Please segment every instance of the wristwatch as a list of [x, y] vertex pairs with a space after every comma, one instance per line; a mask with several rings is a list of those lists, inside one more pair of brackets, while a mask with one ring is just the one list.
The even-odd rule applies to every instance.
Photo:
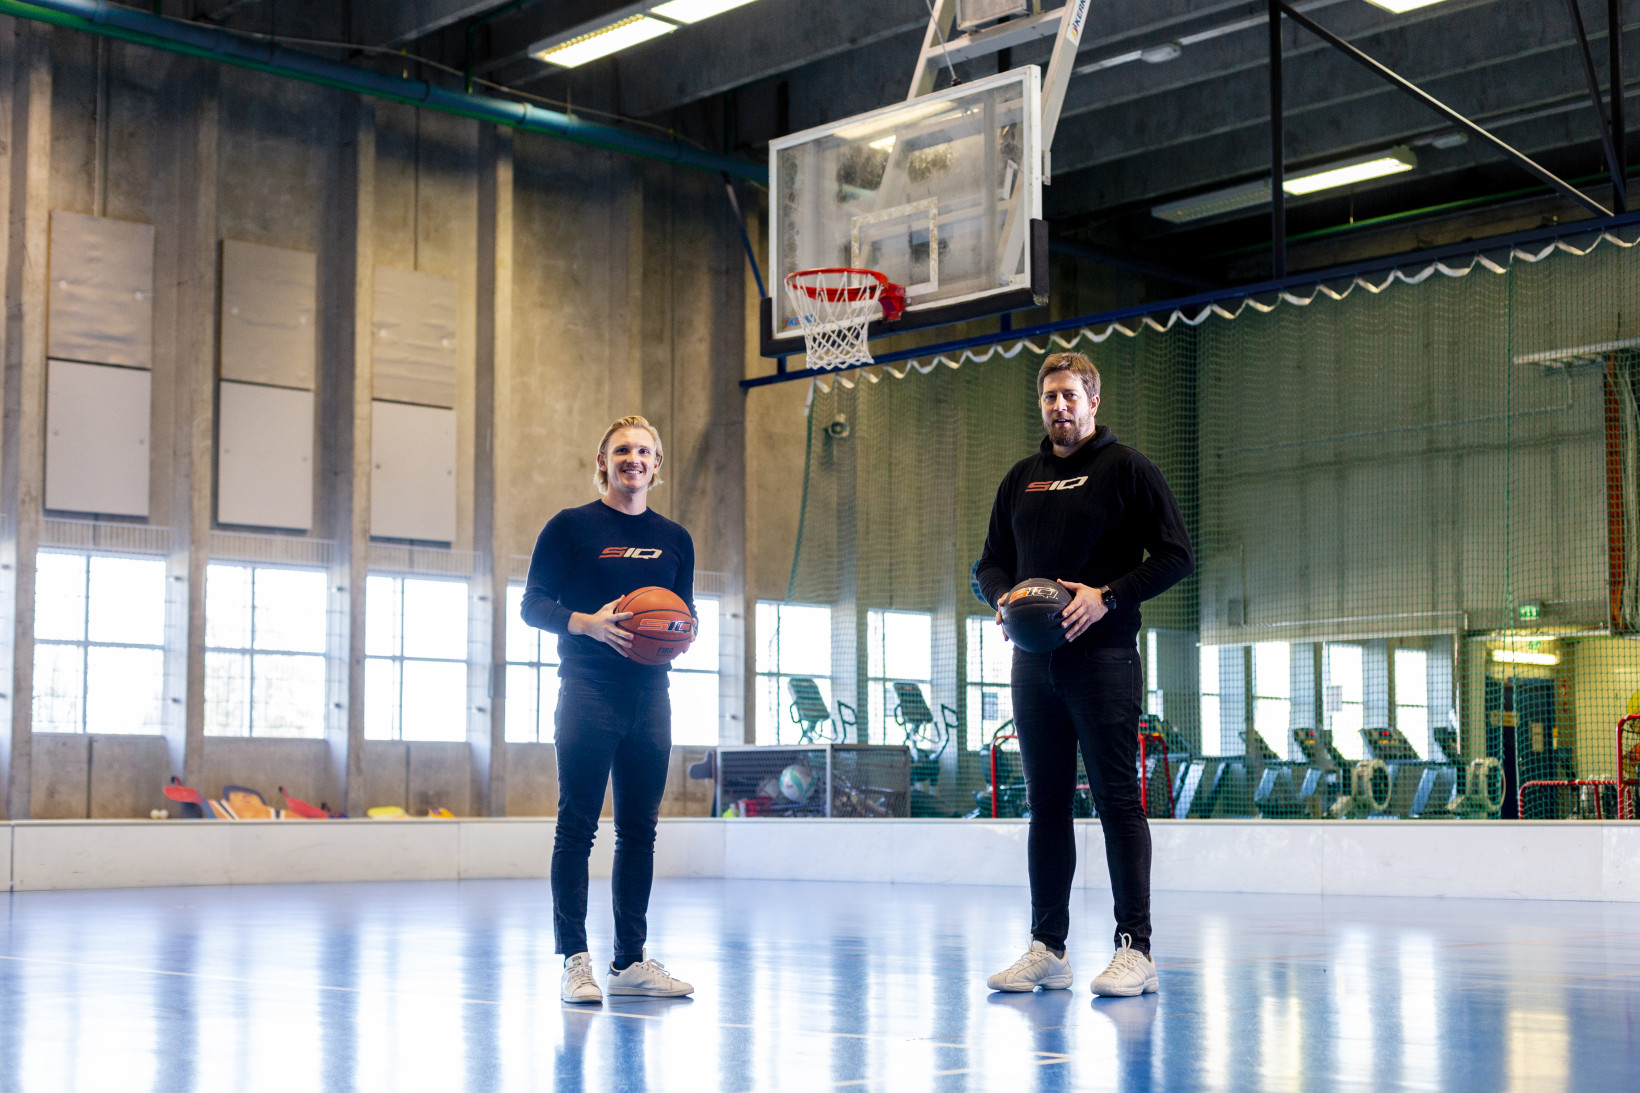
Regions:
[[1117, 604], [1117, 599], [1115, 595], [1108, 585], [1099, 589], [1102, 601], [1107, 611], [1115, 611]]

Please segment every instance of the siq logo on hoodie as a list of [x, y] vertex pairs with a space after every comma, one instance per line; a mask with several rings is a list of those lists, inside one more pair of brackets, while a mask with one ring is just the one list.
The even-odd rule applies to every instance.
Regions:
[[1068, 490], [1082, 486], [1089, 479], [1086, 475], [1070, 479], [1053, 481], [1039, 481], [1028, 483], [1026, 487], [1026, 492], [1038, 492]]
[[658, 548], [642, 548], [620, 547], [605, 548], [600, 555], [600, 559], [607, 559], [628, 558], [644, 560], [659, 559], [664, 551]]

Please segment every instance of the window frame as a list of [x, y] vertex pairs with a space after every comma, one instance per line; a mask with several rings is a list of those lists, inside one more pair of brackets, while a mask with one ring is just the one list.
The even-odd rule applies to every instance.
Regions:
[[[923, 691], [924, 701], [938, 719], [939, 707], [933, 700], [934, 655], [933, 654], [935, 613], [893, 608], [867, 608], [867, 685], [865, 711], [867, 743], [887, 745], [904, 744], [906, 739], [889, 739], [889, 728], [893, 721], [893, 706], [889, 699], [889, 687], [894, 682], [916, 683]], [[928, 676], [924, 678], [908, 674], [889, 674], [888, 669], [889, 645], [887, 619], [891, 615], [901, 615], [926, 619], [928, 626]], [[871, 629], [874, 619], [881, 619], [881, 659], [882, 675], [871, 675], [872, 656]], [[879, 727], [874, 703], [882, 702]], [[937, 720], [934, 728], [941, 728]]]
[[[370, 740], [415, 743], [459, 743], [468, 740], [466, 721], [471, 711], [468, 676], [471, 664], [470, 644], [472, 623], [471, 584], [467, 578], [386, 570], [367, 572], [366, 621], [370, 618], [368, 589], [370, 580], [389, 579], [395, 582], [397, 601], [396, 651], [392, 654], [368, 653], [368, 639], [364, 665], [366, 676], [365, 719], [367, 730], [371, 722], [368, 671], [371, 660], [394, 664], [396, 686], [391, 724], [394, 732], [389, 736], [366, 736]], [[463, 590], [466, 606], [464, 614], [467, 629], [462, 638], [465, 655], [459, 659], [406, 655], [405, 596], [406, 583], [412, 581], [460, 586]], [[439, 664], [460, 664], [463, 669], [461, 703], [462, 713], [462, 731], [459, 737], [407, 740], [404, 734], [405, 665], [412, 663]]]
[[[1393, 685], [1390, 706], [1393, 712], [1393, 725], [1421, 757], [1426, 758], [1431, 754], [1432, 736], [1428, 680], [1430, 655], [1427, 649], [1412, 647], [1397, 647], [1390, 651]], [[1419, 667], [1418, 691], [1422, 694], [1422, 702], [1403, 702], [1403, 658], [1409, 661], [1415, 658]], [[1421, 710], [1423, 723], [1417, 740], [1408, 733], [1402, 718], [1405, 710]]]
[[205, 717], [206, 735], [216, 739], [324, 739], [325, 727], [322, 719], [317, 733], [298, 736], [259, 736], [257, 732], [256, 656], [302, 657], [317, 660], [323, 665], [325, 682], [321, 683], [320, 710], [325, 710], [329, 675], [329, 654], [325, 651], [260, 648], [256, 646], [257, 609], [256, 584], [258, 572], [268, 570], [290, 571], [317, 574], [328, 591], [328, 572], [322, 567], [219, 559], [208, 561], [206, 571], [206, 603], [208, 612], [210, 569], [218, 567], [245, 569], [250, 573], [249, 611], [250, 619], [246, 631], [250, 645], [246, 647], [208, 645], [209, 621], [207, 616], [206, 639], [203, 650], [207, 663], [213, 654], [243, 656], [249, 660], [246, 673], [247, 730], [243, 736], [233, 733], [213, 733], [209, 731], [210, 717]]
[[[753, 603], [754, 659], [752, 677], [755, 708], [752, 737], [757, 745], [775, 745], [781, 743], [782, 730], [789, 725], [796, 731], [797, 726], [790, 721], [785, 680], [792, 678], [809, 678], [815, 680], [832, 715], [834, 728], [841, 730], [840, 714], [834, 680], [831, 628], [834, 622], [833, 605], [768, 599], [758, 599]], [[822, 673], [784, 672], [781, 667], [780, 635], [784, 628], [783, 613], [789, 608], [824, 611], [826, 616], [826, 671]], [[767, 641], [761, 627], [764, 607], [774, 608], [775, 621], [773, 634]], [[773, 701], [772, 709], [766, 709], [760, 695], [760, 682], [767, 681]], [[773, 649], [773, 669], [765, 669], [763, 656], [766, 649]], [[764, 714], [770, 715], [772, 732], [764, 736]]]
[[[1294, 746], [1291, 737], [1293, 710], [1293, 644], [1288, 642], [1264, 641], [1252, 644], [1250, 689], [1253, 696], [1253, 727], [1278, 756], [1290, 756]], [[1267, 674], [1260, 671], [1261, 650], [1273, 650], [1278, 647], [1284, 648], [1282, 671], [1275, 674], [1278, 680], [1272, 685], [1263, 677]], [[1279, 710], [1281, 714], [1279, 732], [1274, 725], [1261, 724], [1269, 715], [1269, 711]], [[1277, 738], [1270, 739], [1273, 732]]]
[[713, 669], [682, 667], [680, 662], [697, 651], [694, 646], [670, 666], [669, 671], [674, 676], [704, 677], [709, 676], [713, 679], [714, 708], [713, 721], [715, 730], [710, 741], [704, 742], [690, 740], [678, 741], [676, 734], [677, 718], [675, 708], [672, 716], [673, 742], [674, 746], [716, 746], [723, 742], [721, 639], [723, 616], [723, 596], [697, 596], [693, 599], [697, 621], [701, 614], [701, 605], [708, 602], [714, 606], [714, 629], [719, 648], [712, 650]]
[[[975, 613], [964, 616], [963, 624], [966, 653], [964, 660], [963, 686], [965, 690], [967, 751], [984, 751], [991, 745], [991, 739], [985, 728], [986, 719], [983, 715], [983, 701], [987, 691], [999, 692], [999, 717], [991, 719], [997, 725], [989, 732], [994, 733], [1013, 718], [1012, 687], [1011, 679], [1007, 682], [993, 682], [985, 679], [984, 643], [985, 627], [996, 625], [994, 614]], [[1000, 703], [1005, 700], [1007, 704], [1007, 716], [1003, 718]], [[1011, 670], [1012, 656], [1011, 649], [1006, 656], [1007, 664]], [[976, 665], [979, 672], [978, 679], [973, 675]]]
[[[39, 663], [39, 652], [42, 647], [77, 649], [79, 663], [76, 729], [40, 728], [39, 702], [41, 690], [36, 681], [31, 698], [30, 722], [32, 731], [57, 735], [93, 735], [164, 736], [166, 711], [163, 681], [159, 697], [159, 723], [149, 732], [110, 732], [90, 726], [92, 686], [91, 649], [122, 649], [159, 653], [162, 679], [168, 647], [166, 636], [165, 558], [159, 555], [117, 550], [96, 550], [52, 545], [38, 547], [35, 553], [36, 580], [33, 610], [35, 636], [33, 658], [36, 669]], [[145, 562], [159, 567], [162, 581], [160, 601], [158, 605], [160, 640], [154, 643], [104, 641], [92, 638], [92, 564], [99, 559]], [[80, 637], [76, 639], [48, 638], [39, 637], [39, 557], [48, 554], [81, 559], [83, 575], [80, 600]]]
[[[1201, 724], [1202, 745], [1205, 754], [1216, 755], [1223, 751], [1222, 690], [1222, 662], [1223, 650], [1232, 646], [1198, 642], [1198, 707]], [[1211, 745], [1212, 751], [1205, 750]]]
[[[521, 616], [521, 601], [526, 582], [522, 580], [510, 580], [507, 587], [504, 608], [508, 612], [504, 633], [505, 647], [501, 658], [508, 683], [506, 688], [507, 710], [503, 732], [506, 743], [552, 743], [552, 732], [542, 735], [543, 718], [551, 719], [552, 713], [543, 709], [543, 669], [551, 669], [554, 711], [559, 684], [557, 670], [561, 663], [556, 647], [558, 635], [523, 622]], [[531, 671], [534, 684], [535, 715], [533, 735], [526, 740], [506, 733], [512, 722], [515, 694], [512, 682], [515, 667]], [[530, 630], [535, 646], [535, 660], [515, 660], [510, 639], [516, 625]]]
[[[1356, 641], [1323, 642], [1322, 669], [1323, 705], [1327, 728], [1334, 746], [1344, 758], [1354, 761], [1362, 759], [1365, 753], [1359, 730], [1365, 726], [1366, 691], [1366, 648]], [[1335, 683], [1332, 649], [1352, 648], [1360, 663], [1360, 699], [1346, 698], [1344, 683]], [[1339, 710], [1327, 708], [1331, 703], [1325, 699], [1329, 689], [1336, 686], [1340, 689]], [[1354, 723], [1340, 733], [1339, 724], [1345, 712], [1354, 713]]]

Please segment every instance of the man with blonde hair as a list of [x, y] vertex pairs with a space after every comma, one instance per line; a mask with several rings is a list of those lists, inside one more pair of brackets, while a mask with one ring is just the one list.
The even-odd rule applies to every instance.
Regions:
[[1141, 682], [1136, 644], [1141, 602], [1162, 592], [1192, 572], [1194, 556], [1180, 510], [1159, 469], [1094, 420], [1100, 400], [1100, 373], [1081, 353], [1049, 355], [1036, 377], [1045, 437], [1038, 452], [1010, 469], [996, 493], [985, 547], [974, 576], [992, 606], [1017, 583], [1028, 578], [1056, 579], [1074, 597], [1060, 617], [1068, 642], [1050, 654], [1014, 649], [1012, 680], [1014, 713], [1030, 811], [1027, 856], [1032, 905], [1031, 944], [1019, 960], [987, 980], [993, 990], [1067, 989], [1073, 980], [1066, 945], [1075, 856], [1072, 810], [1078, 749], [1082, 756], [1102, 831], [1114, 900], [1116, 954], [1091, 987], [1097, 995], [1131, 996], [1156, 991], [1159, 984], [1150, 951], [1149, 889], [1151, 845], [1136, 774]]
[[598, 1003], [602, 998], [586, 943], [588, 863], [608, 783], [613, 779], [615, 842], [612, 893], [615, 923], [614, 957], [606, 983], [609, 994], [672, 998], [692, 993], [692, 986], [672, 976], [645, 952], [655, 833], [670, 757], [671, 735], [667, 665], [648, 666], [627, 657], [632, 637], [617, 624], [631, 615], [614, 610], [623, 596], [643, 586], [672, 589], [693, 610], [694, 547], [687, 530], [647, 508], [648, 491], [657, 484], [664, 453], [658, 433], [643, 417], [621, 417], [606, 430], [597, 450], [594, 482], [601, 499], [557, 513], [540, 533], [530, 564], [521, 610], [524, 622], [558, 635], [561, 684], [555, 735], [559, 798], [551, 871], [556, 951], [566, 957], [560, 996], [568, 1003]]

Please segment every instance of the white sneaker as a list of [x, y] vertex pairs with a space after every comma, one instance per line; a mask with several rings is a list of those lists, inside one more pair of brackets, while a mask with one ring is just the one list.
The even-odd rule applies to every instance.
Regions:
[[617, 971], [612, 968], [606, 982], [609, 995], [628, 995], [663, 998], [680, 997], [692, 994], [694, 989], [691, 984], [671, 976], [659, 962], [648, 959], [645, 952], [645, 958], [633, 963], [623, 970]]
[[603, 996], [595, 979], [589, 953], [583, 952], [571, 956], [566, 962], [561, 981], [561, 998], [563, 1002], [575, 1004], [593, 1004], [602, 1002]]
[[1071, 986], [1073, 978], [1068, 956], [1055, 956], [1040, 940], [1033, 940], [1028, 950], [1008, 968], [989, 977], [986, 984], [992, 991], [1029, 992], [1040, 986], [1046, 989], [1065, 989]]
[[1091, 990], [1094, 995], [1110, 997], [1129, 997], [1158, 991], [1158, 980], [1156, 967], [1151, 957], [1131, 947], [1131, 936], [1123, 933], [1121, 947], [1117, 949], [1108, 967], [1092, 981]]

